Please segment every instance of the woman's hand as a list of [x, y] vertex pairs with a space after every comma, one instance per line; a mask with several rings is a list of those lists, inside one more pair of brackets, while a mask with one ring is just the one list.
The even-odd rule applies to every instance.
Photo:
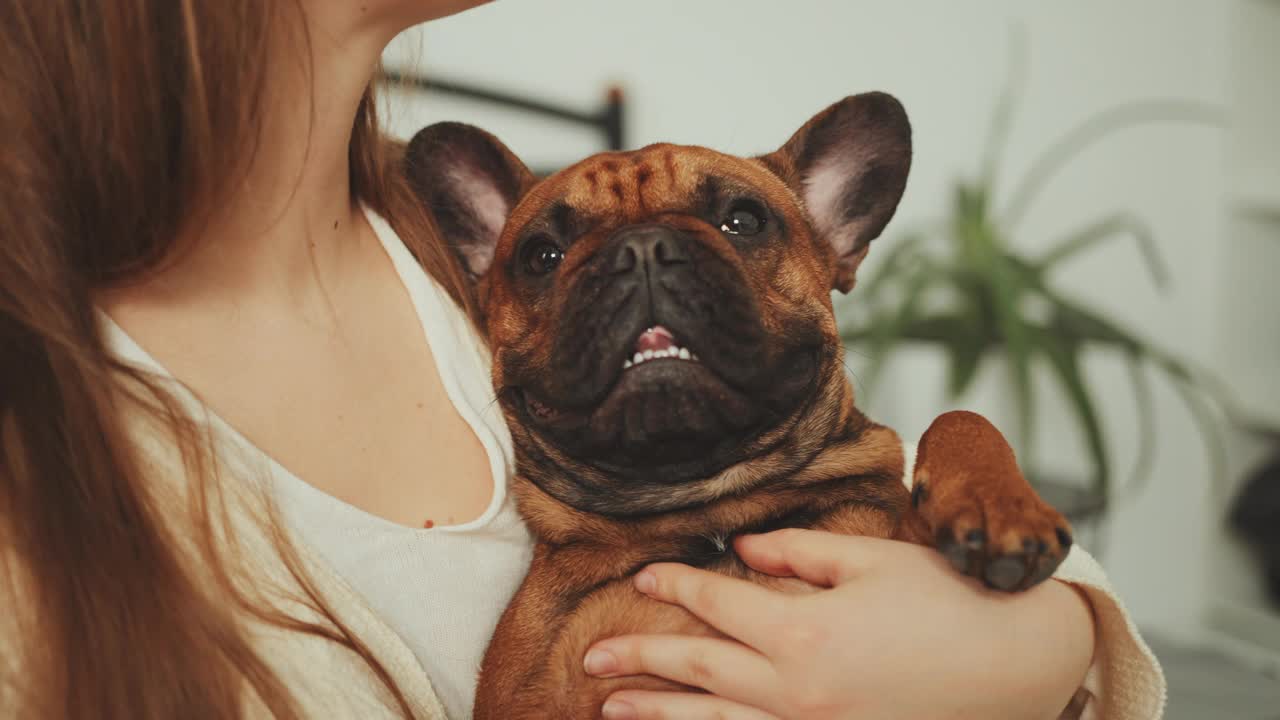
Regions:
[[1059, 716], [1083, 680], [1093, 653], [1093, 619], [1085, 599], [1065, 584], [1050, 581], [1024, 593], [1009, 595], [990, 591], [953, 571], [933, 549], [894, 541], [803, 530], [786, 530], [741, 538], [734, 544], [741, 558], [754, 569], [773, 575], [798, 577], [823, 589], [811, 594], [787, 594], [744, 581], [675, 564], [653, 565], [635, 577], [636, 588], [653, 598], [683, 606], [733, 640], [653, 635], [622, 636], [597, 643], [586, 657], [587, 671], [598, 676], [651, 674], [707, 690], [709, 694], [620, 691], [604, 706], [606, 720], [824, 718], [931, 720], [959, 718], [1051, 720]]

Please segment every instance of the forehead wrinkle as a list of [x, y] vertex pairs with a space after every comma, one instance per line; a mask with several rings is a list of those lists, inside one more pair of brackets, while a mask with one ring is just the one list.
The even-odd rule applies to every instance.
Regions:
[[699, 187], [708, 177], [718, 177], [732, 185], [741, 185], [760, 192], [771, 204], [792, 206], [782, 211], [790, 217], [801, 202], [785, 183], [759, 161], [726, 155], [703, 147], [657, 144], [632, 152], [598, 154], [586, 159], [541, 182], [522, 199], [509, 220], [505, 240], [521, 234], [545, 213], [540, 210], [561, 203], [572, 209], [577, 226], [569, 229], [568, 238], [585, 233], [588, 227], [617, 226], [643, 221], [663, 213], [691, 211], [689, 204], [696, 201]]
[[575, 238], [580, 232], [580, 225], [578, 216], [572, 206], [560, 199], [549, 208], [547, 213], [552, 229], [560, 238]]
[[588, 262], [600, 248], [603, 238], [601, 233], [593, 231], [581, 236], [573, 242], [566, 255], [560, 270], [560, 275], [567, 278], [573, 276], [577, 269]]
[[[497, 260], [508, 260], [516, 242], [540, 221], [570, 243], [580, 241], [590, 234], [641, 222], [650, 222], [663, 215], [700, 215], [700, 188], [708, 178], [716, 178], [729, 187], [753, 191], [770, 204], [787, 226], [793, 242], [808, 234], [809, 217], [798, 195], [759, 159], [736, 157], [702, 147], [659, 144], [628, 152], [603, 153], [586, 158], [538, 183], [522, 198], [509, 217], [497, 250]], [[614, 186], [622, 192], [615, 195]]]

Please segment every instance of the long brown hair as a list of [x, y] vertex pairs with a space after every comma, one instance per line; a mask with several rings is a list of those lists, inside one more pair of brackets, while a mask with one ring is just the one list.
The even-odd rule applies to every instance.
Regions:
[[[258, 0], [7, 0], [0, 4], [0, 613], [23, 618], [22, 647], [0, 651], [0, 713], [18, 707], [20, 717], [99, 718], [239, 717], [250, 691], [278, 718], [298, 717], [297, 702], [246, 637], [237, 612], [332, 639], [362, 656], [409, 717], [409, 704], [371, 652], [345, 628], [313, 589], [282, 539], [282, 553], [326, 623], [308, 624], [271, 613], [237, 590], [214, 547], [216, 514], [201, 500], [190, 523], [222, 594], [208, 592], [189, 570], [151, 496], [120, 420], [121, 388], [142, 388], [156, 417], [170, 428], [203, 492], [210, 473], [200, 434], [164, 389], [114, 360], [104, 345], [93, 303], [96, 291], [152, 271], [173, 254], [183, 224], [211, 210], [232, 183], [238, 147], [251, 149], [260, 123], [268, 38], [284, 7], [301, 12], [299, 5]], [[349, 153], [352, 195], [391, 220], [418, 258], [469, 312], [473, 309], [462, 274], [402, 175], [401, 147], [379, 133], [372, 88], [360, 104]]]

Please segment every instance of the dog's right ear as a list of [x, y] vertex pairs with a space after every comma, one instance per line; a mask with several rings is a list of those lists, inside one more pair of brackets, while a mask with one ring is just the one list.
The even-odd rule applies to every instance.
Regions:
[[865, 256], [872, 240], [879, 236], [894, 213], [905, 188], [911, 160], [911, 127], [901, 103], [888, 94], [873, 92], [844, 98], [809, 120], [780, 150], [760, 158], [771, 170], [790, 185], [800, 197], [816, 227], [835, 251], [836, 263], [832, 287], [846, 293], [853, 287], [856, 269]]
[[409, 144], [405, 161], [408, 178], [418, 196], [434, 217], [446, 243], [455, 249], [468, 273], [475, 279], [484, 275], [490, 268], [501, 231], [509, 215], [519, 200], [535, 181], [533, 174], [504, 144], [491, 134], [469, 125], [451, 121], [428, 126], [416, 134]]

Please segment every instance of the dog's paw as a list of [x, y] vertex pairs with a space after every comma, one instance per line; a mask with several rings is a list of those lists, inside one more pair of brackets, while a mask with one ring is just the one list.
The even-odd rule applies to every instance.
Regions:
[[917, 478], [911, 499], [934, 533], [935, 548], [961, 573], [982, 580], [988, 587], [1007, 592], [1025, 590], [1049, 578], [1065, 558], [1073, 541], [1069, 524], [1061, 514], [1038, 497], [1028, 485], [1013, 494], [1006, 490], [1014, 483], [974, 483], [1002, 488], [1005, 492], [946, 493], [943, 497], [930, 497], [930, 479], [921, 473]]

